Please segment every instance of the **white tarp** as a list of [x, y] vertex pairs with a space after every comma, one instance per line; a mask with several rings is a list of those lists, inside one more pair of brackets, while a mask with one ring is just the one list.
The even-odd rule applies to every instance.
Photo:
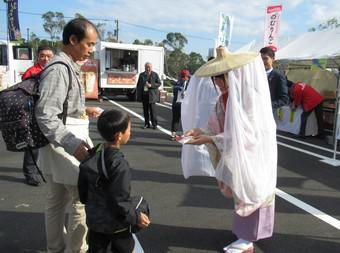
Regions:
[[323, 31], [308, 32], [301, 35], [281, 49], [276, 53], [276, 60], [301, 60], [322, 59], [326, 59], [340, 57], [340, 29], [331, 29], [333, 30]]

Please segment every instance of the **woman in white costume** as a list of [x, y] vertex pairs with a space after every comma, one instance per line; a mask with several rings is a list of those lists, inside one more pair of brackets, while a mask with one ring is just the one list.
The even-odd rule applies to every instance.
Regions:
[[277, 168], [276, 126], [272, 113], [269, 89], [267, 78], [260, 55], [256, 53], [246, 53], [232, 54], [223, 47], [218, 47], [217, 52], [217, 57], [203, 65], [196, 71], [195, 76], [202, 77], [213, 77], [214, 82], [220, 90], [221, 94], [217, 101], [215, 109], [210, 116], [206, 129], [194, 128], [186, 132], [185, 136], [192, 136], [192, 140], [187, 143], [193, 145], [205, 144], [208, 149], [220, 190], [224, 196], [233, 198], [235, 205], [234, 219], [232, 231], [239, 239], [225, 247], [224, 251], [228, 253], [252, 253], [254, 249], [252, 242], [272, 236], [274, 224], [274, 208]]

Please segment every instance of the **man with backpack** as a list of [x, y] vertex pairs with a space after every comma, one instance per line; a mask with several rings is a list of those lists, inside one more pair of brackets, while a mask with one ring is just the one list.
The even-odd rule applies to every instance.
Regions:
[[[39, 177], [38, 170], [35, 163], [38, 159], [38, 149], [31, 150], [27, 150], [24, 154], [23, 169], [26, 184], [34, 186], [39, 186], [41, 182], [38, 178]], [[32, 67], [28, 68], [22, 76], [22, 81], [27, 79], [35, 76], [39, 74], [48, 63], [52, 59], [54, 55], [52, 48], [46, 45], [38, 46], [37, 55], [37, 62]]]
[[[84, 206], [80, 201], [77, 186], [79, 171], [79, 161], [83, 161], [88, 155], [88, 150], [92, 144], [88, 134], [88, 117], [98, 117], [99, 113], [96, 107], [85, 107], [84, 89], [80, 81], [80, 66], [76, 63], [84, 61], [90, 57], [94, 50], [98, 35], [98, 31], [93, 23], [84, 18], [76, 18], [67, 23], [63, 31], [63, 47], [61, 52], [56, 55], [48, 65], [42, 73], [39, 86], [40, 96], [35, 107], [35, 115], [41, 130], [50, 143], [39, 150], [40, 154], [39, 164], [47, 179], [47, 199], [45, 213], [47, 252], [75, 252], [84, 253], [87, 249], [86, 238], [87, 230]], [[68, 225], [66, 229], [68, 237], [64, 238], [65, 213], [68, 206]], [[62, 121], [66, 113], [66, 122]]]

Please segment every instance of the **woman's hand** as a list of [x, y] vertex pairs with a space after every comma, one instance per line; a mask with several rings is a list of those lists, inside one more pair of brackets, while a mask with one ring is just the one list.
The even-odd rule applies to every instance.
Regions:
[[185, 135], [183, 136], [191, 136], [195, 137], [203, 134], [203, 131], [199, 128], [194, 128], [190, 130], [189, 130], [183, 134]]
[[210, 136], [206, 135], [197, 135], [199, 136], [195, 136], [189, 141], [185, 143], [187, 144], [196, 145], [200, 145], [204, 144], [213, 143], [212, 138]]

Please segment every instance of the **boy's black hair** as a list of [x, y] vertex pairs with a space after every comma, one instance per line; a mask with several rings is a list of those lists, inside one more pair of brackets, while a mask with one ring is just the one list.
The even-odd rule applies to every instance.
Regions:
[[267, 55], [271, 58], [274, 59], [275, 57], [275, 53], [272, 48], [268, 47], [263, 47], [260, 51], [261, 54]]
[[98, 31], [95, 25], [90, 21], [84, 18], [75, 18], [68, 22], [64, 28], [63, 33], [63, 45], [67, 45], [70, 44], [70, 38], [73, 34], [77, 39], [79, 43], [82, 40], [86, 37], [86, 33], [88, 26], [91, 26], [96, 30], [98, 37], [99, 35]]
[[115, 109], [111, 109], [109, 110], [105, 110], [99, 117], [97, 123], [97, 127], [98, 131], [104, 140], [108, 142], [115, 142], [115, 135], [120, 132], [124, 133], [128, 127], [128, 125], [130, 121], [130, 117], [128, 113], [124, 111]]

